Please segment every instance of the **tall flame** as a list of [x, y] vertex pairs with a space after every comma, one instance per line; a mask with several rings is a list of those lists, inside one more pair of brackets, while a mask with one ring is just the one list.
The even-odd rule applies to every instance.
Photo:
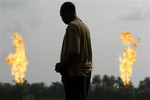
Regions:
[[22, 40], [22, 38], [17, 32], [12, 35], [13, 41], [13, 47], [14, 47], [16, 52], [14, 53], [15, 54], [11, 53], [6, 57], [6, 60], [7, 64], [12, 65], [11, 70], [12, 77], [13, 75], [15, 79], [18, 84], [22, 85], [24, 83], [25, 73], [27, 69], [26, 68], [26, 67], [28, 63], [25, 53], [25, 49], [24, 44]]
[[132, 73], [132, 66], [136, 59], [137, 51], [136, 53], [135, 49], [137, 46], [139, 42], [139, 39], [133, 38], [132, 33], [130, 32], [122, 32], [120, 36], [121, 40], [122, 40], [126, 47], [124, 50], [122, 57], [120, 56], [119, 60], [120, 62], [120, 75], [121, 73], [120, 77], [123, 82], [124, 85], [127, 86], [129, 85], [131, 80], [130, 80]]

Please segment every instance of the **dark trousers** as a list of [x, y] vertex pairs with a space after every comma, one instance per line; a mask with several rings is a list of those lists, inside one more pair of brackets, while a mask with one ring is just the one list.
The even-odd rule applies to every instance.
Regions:
[[85, 75], [77, 76], [72, 76], [62, 75], [62, 82], [64, 86], [65, 94], [65, 100], [86, 100], [87, 98], [90, 84], [91, 72], [89, 73], [88, 74], [84, 76]]

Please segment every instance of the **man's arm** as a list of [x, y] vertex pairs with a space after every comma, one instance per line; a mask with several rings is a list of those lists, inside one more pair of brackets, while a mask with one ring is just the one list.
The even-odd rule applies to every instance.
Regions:
[[66, 53], [67, 51], [67, 56], [66, 54], [64, 59], [63, 57], [63, 62], [57, 63], [56, 66], [56, 72], [60, 72], [65, 70], [65, 72], [67, 67], [69, 67], [67, 66], [74, 63], [77, 59], [79, 55], [80, 49], [80, 36], [78, 30], [77, 32], [78, 28], [76, 25], [72, 24], [71, 24], [67, 27], [66, 32], [66, 42], [67, 48]]

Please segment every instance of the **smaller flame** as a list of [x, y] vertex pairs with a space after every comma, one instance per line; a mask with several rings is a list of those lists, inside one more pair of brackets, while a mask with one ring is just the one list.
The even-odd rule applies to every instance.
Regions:
[[121, 38], [123, 42], [126, 46], [129, 46], [131, 41], [132, 41], [132, 34], [129, 32], [122, 32], [121, 34]]
[[11, 69], [11, 73], [13, 77], [14, 76], [17, 83], [19, 83], [21, 86], [24, 82], [25, 75], [26, 69], [26, 67], [28, 63], [27, 59], [25, 55], [25, 49], [24, 44], [22, 40], [22, 37], [16, 32], [17, 33], [13, 34], [12, 38], [14, 39], [13, 42], [13, 47], [14, 47], [16, 51], [13, 55], [13, 53], [10, 53], [6, 58], [6, 60], [7, 64], [12, 65]]
[[[122, 58], [121, 56], [119, 57], [120, 65], [120, 73], [121, 73], [120, 77], [123, 82], [124, 85], [127, 86], [129, 85], [131, 80], [130, 80], [132, 73], [132, 68], [134, 61], [135, 63], [137, 53], [136, 53], [135, 49], [138, 45], [139, 41], [139, 39], [137, 39], [133, 38], [132, 33], [130, 32], [122, 32], [120, 38], [121, 36], [121, 39], [126, 46], [125, 50], [124, 50]], [[133, 46], [134, 48], [131, 47]]]

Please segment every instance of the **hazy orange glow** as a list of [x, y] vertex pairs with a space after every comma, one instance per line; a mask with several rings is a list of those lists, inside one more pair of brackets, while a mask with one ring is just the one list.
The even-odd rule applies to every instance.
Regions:
[[120, 65], [120, 75], [121, 73], [120, 77], [123, 82], [124, 85], [127, 86], [130, 84], [131, 78], [130, 80], [132, 73], [132, 66], [136, 59], [137, 51], [136, 53], [135, 49], [137, 46], [139, 42], [139, 39], [137, 39], [133, 38], [132, 33], [130, 32], [122, 32], [120, 37], [123, 42], [125, 45], [126, 46], [124, 50], [123, 55], [119, 57]]
[[12, 36], [13, 40], [13, 47], [14, 47], [16, 52], [14, 53], [15, 54], [11, 53], [6, 57], [6, 60], [7, 64], [12, 65], [11, 70], [12, 77], [13, 75], [15, 79], [18, 84], [22, 85], [24, 81], [26, 69], [26, 67], [28, 63], [25, 53], [25, 49], [24, 44], [22, 40], [22, 38], [18, 33], [14, 33]]

